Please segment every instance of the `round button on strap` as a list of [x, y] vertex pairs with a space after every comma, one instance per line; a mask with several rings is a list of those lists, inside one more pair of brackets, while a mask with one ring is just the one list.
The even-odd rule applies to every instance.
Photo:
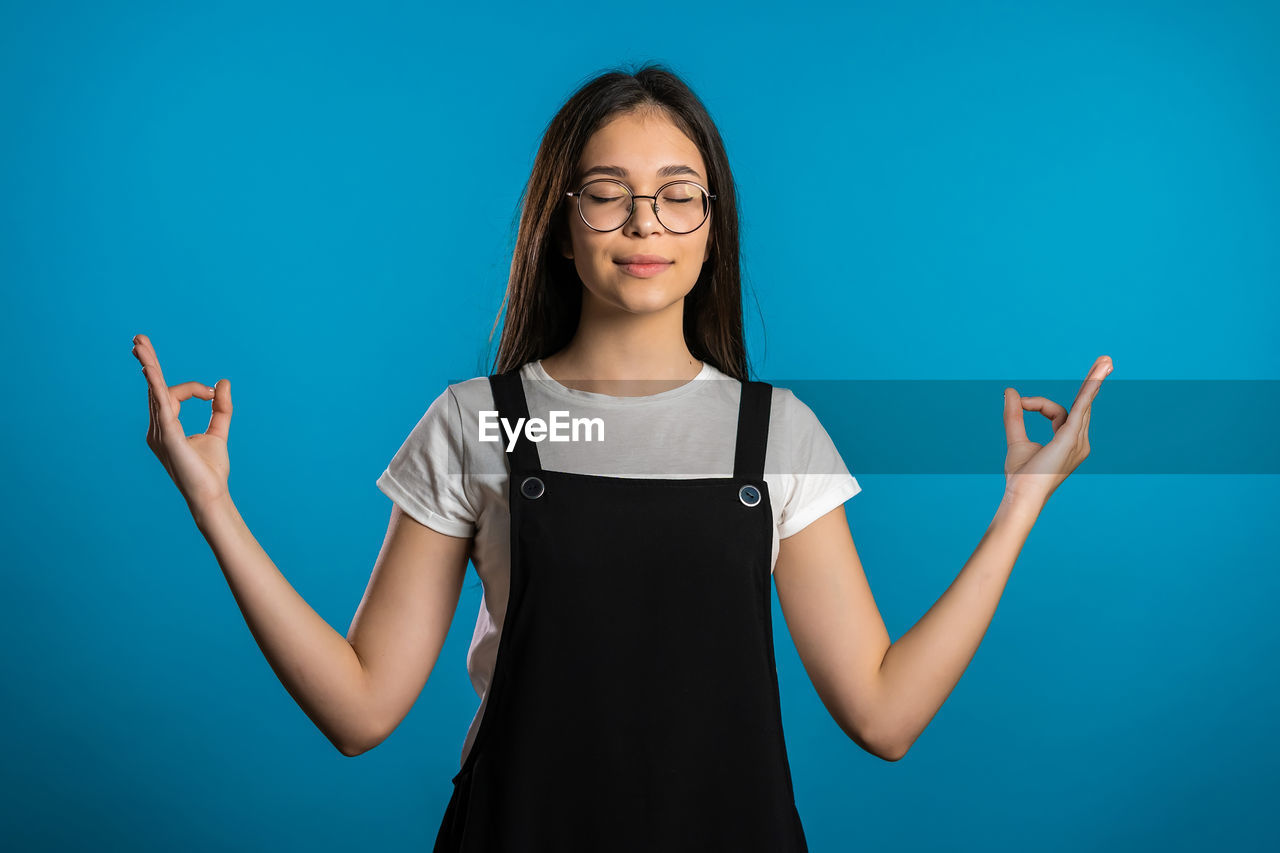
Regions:
[[525, 477], [521, 484], [521, 492], [526, 498], [533, 499], [539, 498], [545, 491], [545, 486], [542, 480], [535, 476]]
[[742, 503], [749, 507], [755, 506], [761, 502], [761, 495], [760, 491], [757, 487], [750, 485], [744, 485], [739, 492], [739, 497]]

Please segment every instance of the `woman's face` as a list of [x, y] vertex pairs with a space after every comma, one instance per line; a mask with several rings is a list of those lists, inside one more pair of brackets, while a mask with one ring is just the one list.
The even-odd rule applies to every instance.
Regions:
[[[577, 200], [569, 197], [566, 205], [571, 246], [562, 246], [563, 255], [572, 259], [586, 290], [584, 298], [630, 314], [659, 312], [681, 301], [694, 286], [704, 263], [710, 258], [711, 213], [697, 230], [684, 234], [667, 231], [654, 215], [652, 199], [636, 199], [631, 217], [615, 231], [599, 232], [587, 227], [579, 214]], [[612, 178], [623, 182], [637, 195], [653, 195], [660, 186], [676, 179], [692, 180], [712, 192], [705, 165], [696, 145], [663, 114], [648, 113], [619, 115], [598, 129], [587, 143], [579, 165], [577, 188], [593, 178]], [[636, 255], [657, 256], [668, 261], [654, 271], [625, 266], [624, 261]], [[617, 167], [600, 172], [596, 167]]]

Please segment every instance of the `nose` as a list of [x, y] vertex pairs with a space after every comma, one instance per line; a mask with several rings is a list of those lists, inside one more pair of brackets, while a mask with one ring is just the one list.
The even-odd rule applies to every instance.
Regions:
[[661, 224], [658, 220], [655, 211], [655, 199], [651, 197], [639, 196], [633, 196], [633, 209], [624, 227], [627, 232], [638, 234], [652, 233], [662, 229]]

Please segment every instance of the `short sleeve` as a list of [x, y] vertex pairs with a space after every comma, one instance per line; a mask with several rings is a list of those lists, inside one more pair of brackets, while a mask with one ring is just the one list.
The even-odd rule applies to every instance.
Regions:
[[466, 458], [463, 442], [461, 412], [451, 388], [447, 388], [431, 404], [400, 447], [376, 482], [377, 487], [410, 516], [422, 524], [447, 535], [470, 538], [475, 532], [476, 513], [465, 489], [464, 469]]
[[780, 389], [782, 393], [782, 409], [789, 466], [785, 473], [793, 484], [785, 498], [779, 521], [778, 534], [780, 539], [793, 535], [860, 492], [862, 488], [849, 472], [836, 446], [812, 410], [788, 389]]

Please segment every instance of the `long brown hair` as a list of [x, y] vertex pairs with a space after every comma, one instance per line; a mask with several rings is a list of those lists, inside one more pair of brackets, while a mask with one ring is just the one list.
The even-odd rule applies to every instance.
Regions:
[[717, 196], [709, 223], [711, 252], [684, 304], [684, 338], [692, 355], [743, 382], [750, 378], [743, 331], [739, 246], [739, 219], [735, 185], [721, 136], [702, 102], [673, 71], [652, 62], [631, 73], [618, 68], [598, 75], [580, 87], [557, 112], [546, 129], [519, 202], [519, 223], [506, 293], [494, 324], [495, 331], [505, 308], [506, 316], [492, 373], [501, 373], [556, 353], [571, 341], [579, 320], [583, 285], [572, 262], [558, 251], [561, 244], [568, 241], [565, 209], [583, 150], [592, 133], [619, 114], [648, 110], [662, 111], [696, 145], [708, 169], [709, 191]]

